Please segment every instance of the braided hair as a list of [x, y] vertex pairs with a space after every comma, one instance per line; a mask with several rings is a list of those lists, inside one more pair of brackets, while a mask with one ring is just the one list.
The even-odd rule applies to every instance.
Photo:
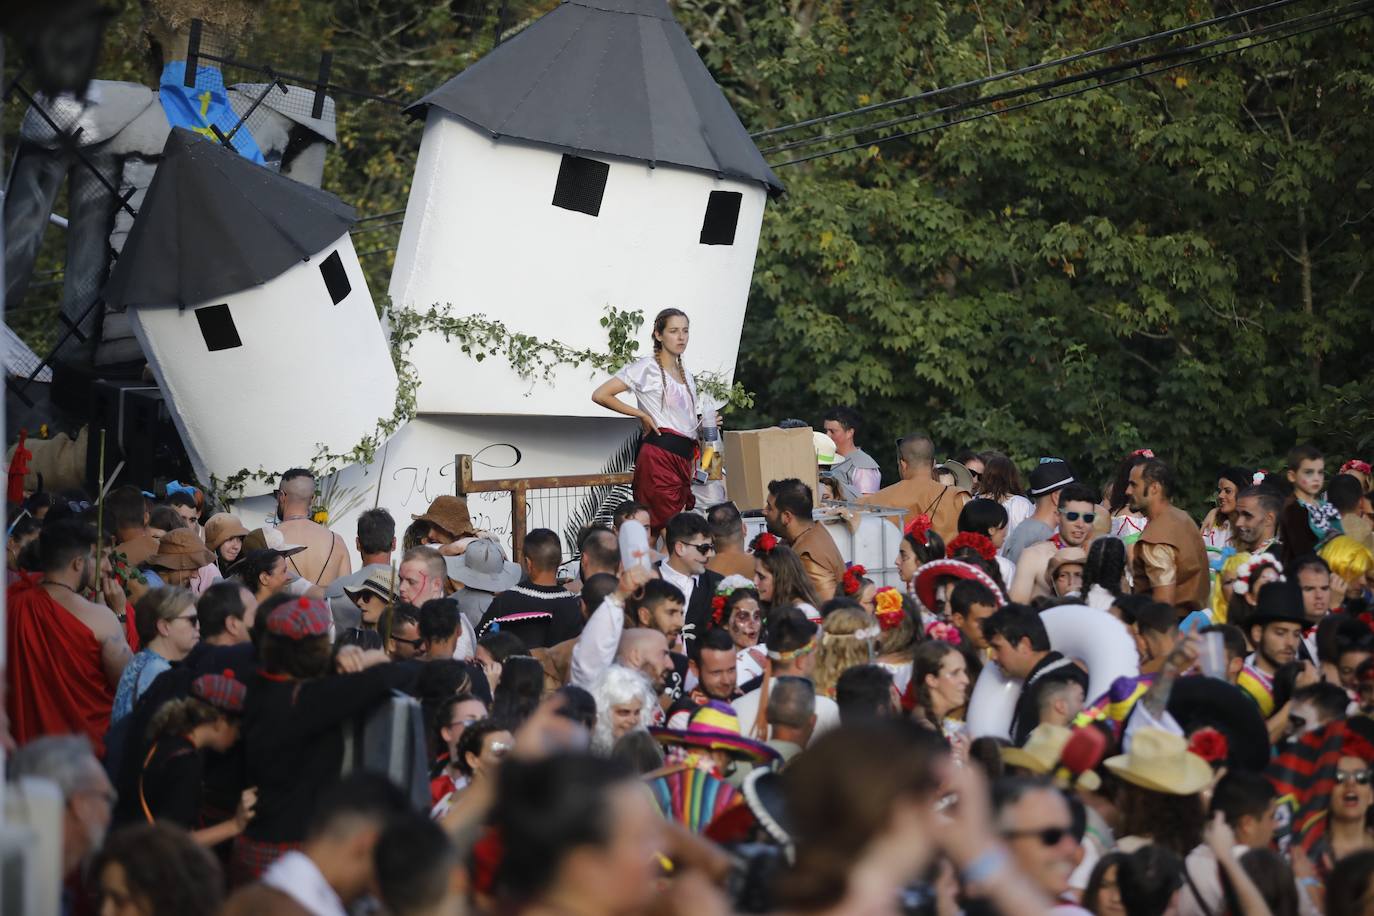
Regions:
[[[662, 334], [669, 319], [679, 317], [689, 320], [685, 312], [675, 308], [666, 308], [659, 312], [654, 321], [653, 330], [653, 348], [655, 361], [660, 371], [661, 381], [661, 406], [666, 405], [666, 374], [662, 362], [657, 358], [663, 347], [662, 341], [657, 335]], [[682, 377], [684, 387], [687, 389], [692, 410], [692, 415], [696, 415], [695, 395], [680, 354], [675, 357], [678, 370]]]

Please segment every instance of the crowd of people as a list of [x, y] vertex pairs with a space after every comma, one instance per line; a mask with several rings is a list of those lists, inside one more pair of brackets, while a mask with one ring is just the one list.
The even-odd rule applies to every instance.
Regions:
[[[897, 442], [899, 479], [883, 486], [877, 463], [855, 445], [860, 415], [839, 407], [820, 422], [819, 478], [852, 512], [880, 506], [900, 525], [900, 548], [885, 571], [844, 562], [809, 485], [792, 477], [771, 482], [758, 535], [732, 502], [664, 514], [663, 494], [626, 500], [569, 544], [548, 528], [529, 531], [516, 561], [473, 521], [462, 497], [440, 496], [401, 531], [385, 508], [362, 512], [355, 525], [356, 571], [344, 536], [311, 517], [317, 482], [303, 469], [280, 475], [276, 523], [251, 530], [190, 486], [157, 495], [124, 485], [96, 504], [80, 493], [30, 496], [9, 529], [4, 738], [12, 792], [41, 777], [62, 790], [63, 912], [74, 914], [350, 913], [713, 914], [740, 912], [1267, 916], [1374, 914], [1374, 564], [1370, 464], [1353, 458], [1328, 477], [1325, 457], [1309, 445], [1294, 448], [1283, 471], [1222, 468], [1213, 509], [1199, 522], [1181, 507], [1173, 467], [1143, 448], [1099, 487], [1062, 460], [1043, 458], [1026, 476], [1005, 454], [965, 449], [939, 462], [934, 442], [919, 432]], [[680, 463], [665, 423], [648, 430], [660, 445], [635, 482], [652, 490]], [[686, 416], [696, 396], [670, 400], [673, 377], [641, 371], [634, 377]], [[651, 557], [621, 555], [624, 526], [653, 531]], [[676, 366], [686, 337], [669, 318], [662, 328]]]

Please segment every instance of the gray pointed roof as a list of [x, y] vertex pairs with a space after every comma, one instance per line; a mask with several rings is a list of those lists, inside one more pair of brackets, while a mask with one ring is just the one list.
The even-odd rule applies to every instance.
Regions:
[[663, 0], [565, 0], [559, 6], [406, 109], [418, 117], [434, 106], [494, 135], [554, 146], [567, 151], [674, 165], [764, 184], [773, 193], [783, 189]]
[[218, 143], [186, 129], [175, 128], [169, 132], [160, 163], [102, 295], [109, 306], [188, 306], [264, 284], [338, 240], [356, 222], [355, 210], [330, 193], [287, 178], [246, 159]]

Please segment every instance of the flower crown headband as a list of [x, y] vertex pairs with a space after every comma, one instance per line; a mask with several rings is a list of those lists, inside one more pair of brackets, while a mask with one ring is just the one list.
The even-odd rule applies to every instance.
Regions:
[[875, 615], [877, 619], [880, 631], [887, 631], [898, 628], [906, 617], [901, 594], [896, 588], [890, 587], [879, 588], [875, 594]]
[[858, 564], [848, 566], [843, 576], [841, 585], [844, 595], [849, 596], [857, 595], [863, 587], [862, 578], [868, 573], [865, 566]]
[[989, 537], [975, 532], [961, 532], [947, 545], [946, 558], [954, 558], [959, 550], [967, 548], [973, 550], [986, 561], [992, 561], [996, 554], [996, 548]]
[[822, 634], [822, 643], [827, 644], [835, 640], [848, 639], [852, 639], [862, 641], [869, 641], [877, 639], [881, 634], [881, 628], [875, 624], [848, 634], [840, 634], [826, 633]]
[[744, 588], [752, 589], [755, 587], [754, 582], [741, 575], [735, 574], [724, 578], [717, 586], [712, 602], [712, 620], [715, 625], [719, 626], [723, 624], [725, 607], [728, 599], [736, 590]]
[[926, 514], [919, 514], [904, 527], [904, 533], [922, 546], [928, 546], [927, 536], [932, 527], [932, 518]]
[[1374, 470], [1369, 462], [1357, 459], [1350, 459], [1340, 466], [1339, 473], [1344, 474], [1350, 471], [1355, 471], [1364, 475], [1369, 476], [1374, 475]]
[[755, 553], [769, 554], [776, 548], [779, 543], [779, 539], [770, 532], [765, 531], [756, 536], [750, 545], [751, 549]]
[[1243, 561], [1238, 568], [1233, 590], [1237, 594], [1243, 595], [1249, 593], [1251, 586], [1250, 580], [1261, 572], [1263, 567], [1270, 567], [1278, 573], [1278, 581], [1285, 581], [1282, 563], [1271, 555], [1266, 553], [1258, 553]]

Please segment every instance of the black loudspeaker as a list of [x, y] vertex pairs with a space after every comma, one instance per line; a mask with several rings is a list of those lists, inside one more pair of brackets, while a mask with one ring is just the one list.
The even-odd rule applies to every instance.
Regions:
[[105, 480], [112, 480], [116, 468], [124, 462], [115, 485], [132, 484], [152, 493], [156, 482], [173, 479], [185, 482], [193, 478], [190, 462], [160, 389], [154, 384], [142, 381], [99, 379], [92, 384], [89, 416], [91, 423], [87, 461], [87, 477], [93, 488], [99, 479], [99, 430], [106, 429]]

